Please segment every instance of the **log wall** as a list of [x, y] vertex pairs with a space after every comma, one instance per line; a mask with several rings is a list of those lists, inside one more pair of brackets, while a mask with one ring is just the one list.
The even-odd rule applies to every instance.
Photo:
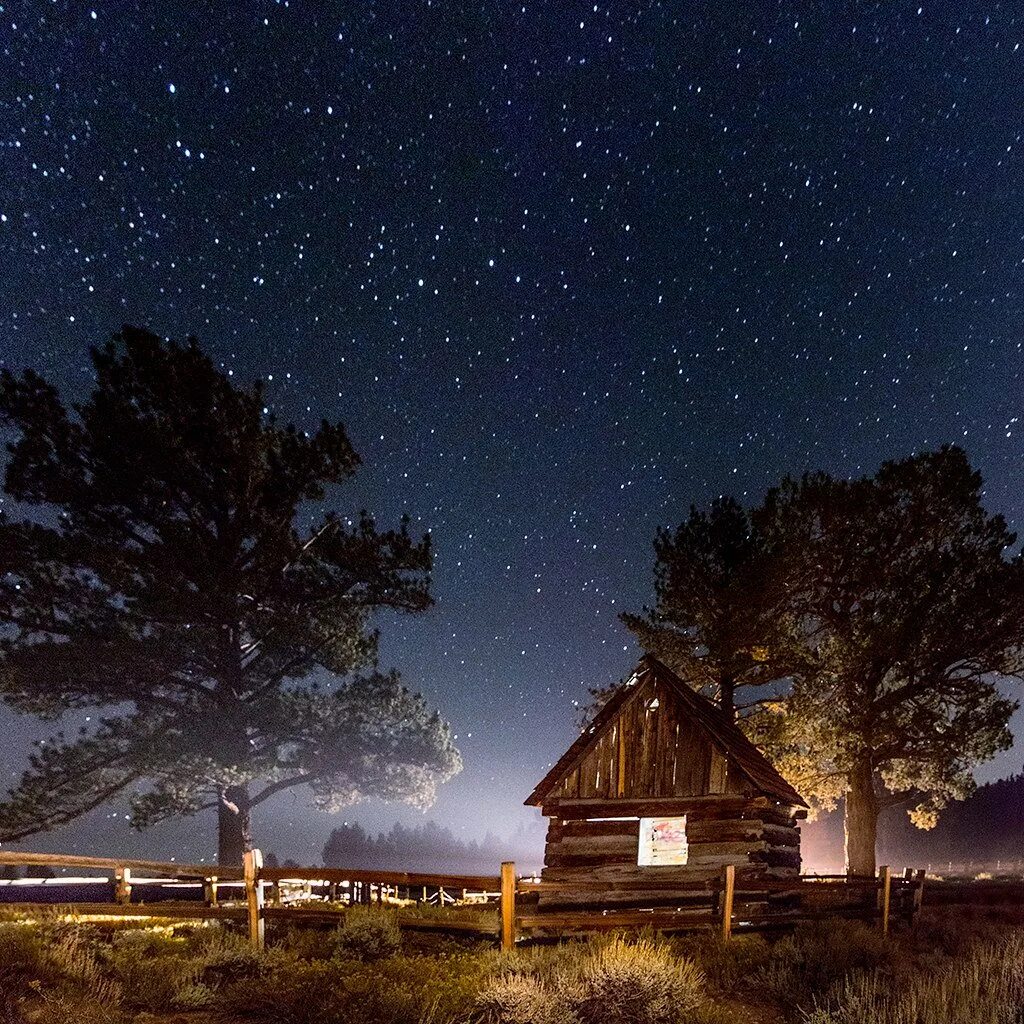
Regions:
[[[744, 878], [798, 876], [800, 867], [800, 834], [796, 818], [797, 809], [775, 805], [763, 798], [741, 801], [707, 798], [679, 802], [617, 801], [551, 808], [542, 881], [558, 884], [556, 889], [545, 891], [540, 900], [541, 908], [657, 906], [680, 905], [707, 897], [693, 884], [718, 879], [725, 865], [733, 865]], [[637, 866], [640, 816], [668, 816], [687, 815], [688, 863], [680, 866]]]

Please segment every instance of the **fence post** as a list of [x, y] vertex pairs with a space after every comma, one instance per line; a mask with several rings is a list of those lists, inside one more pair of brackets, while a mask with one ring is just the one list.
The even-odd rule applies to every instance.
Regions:
[[114, 875], [114, 892], [115, 902], [119, 904], [129, 904], [131, 897], [131, 872], [130, 868], [119, 865], [115, 868]]
[[262, 950], [265, 944], [265, 927], [263, 894], [260, 882], [260, 871], [263, 865], [262, 853], [258, 848], [244, 853], [244, 873], [247, 898], [249, 939], [253, 946]]
[[926, 874], [925, 869], [918, 869], [915, 876], [915, 887], [913, 895], [911, 922], [915, 920], [922, 907], [923, 901], [923, 896]]
[[915, 872], [912, 867], [905, 867], [902, 877], [904, 884], [900, 886], [898, 894], [897, 907], [902, 910], [902, 916], [906, 918], [907, 924], [912, 924], [914, 915], [914, 902], [915, 888], [914, 884]]
[[513, 950], [516, 941], [515, 910], [516, 879], [514, 862], [503, 862], [501, 866], [500, 883], [501, 891], [500, 898], [501, 920], [501, 951]]
[[880, 902], [881, 920], [880, 924], [883, 936], [887, 936], [889, 931], [889, 925], [891, 898], [891, 870], [889, 866], [881, 866], [879, 870], [881, 881]]
[[731, 936], [735, 883], [735, 865], [730, 864], [724, 868], [723, 877], [723, 887], [721, 903], [721, 933], [723, 941], [729, 940]]
[[203, 891], [204, 901], [214, 907], [218, 905], [218, 877], [214, 875], [203, 880]]

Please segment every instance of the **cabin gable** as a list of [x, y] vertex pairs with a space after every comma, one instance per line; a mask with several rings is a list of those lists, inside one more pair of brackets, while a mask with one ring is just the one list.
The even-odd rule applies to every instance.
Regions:
[[673, 686], [651, 673], [641, 680], [608, 718], [574, 763], [546, 793], [545, 802], [556, 800], [597, 799], [616, 800], [696, 797], [728, 793], [741, 794], [752, 787], [736, 767], [730, 768], [728, 757], [688, 712]]

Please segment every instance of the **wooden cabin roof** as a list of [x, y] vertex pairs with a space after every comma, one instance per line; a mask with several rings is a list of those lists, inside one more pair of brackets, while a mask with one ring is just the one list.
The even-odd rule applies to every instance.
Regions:
[[603, 740], [614, 727], [626, 705], [639, 691], [649, 685], [667, 687], [688, 723], [692, 723], [758, 793], [792, 806], [808, 807], [800, 795], [779, 773], [758, 748], [747, 738], [731, 716], [706, 697], [690, 688], [683, 680], [655, 657], [646, 654], [641, 660], [633, 676], [614, 693], [590, 725], [574, 742], [538, 785], [525, 803], [536, 806], [543, 804]]

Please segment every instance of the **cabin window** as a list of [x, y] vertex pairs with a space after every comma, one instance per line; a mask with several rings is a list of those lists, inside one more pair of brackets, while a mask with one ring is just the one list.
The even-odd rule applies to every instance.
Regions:
[[688, 842], [686, 830], [686, 816], [663, 818], [640, 818], [638, 854], [637, 865], [644, 866], [685, 865], [688, 860]]

